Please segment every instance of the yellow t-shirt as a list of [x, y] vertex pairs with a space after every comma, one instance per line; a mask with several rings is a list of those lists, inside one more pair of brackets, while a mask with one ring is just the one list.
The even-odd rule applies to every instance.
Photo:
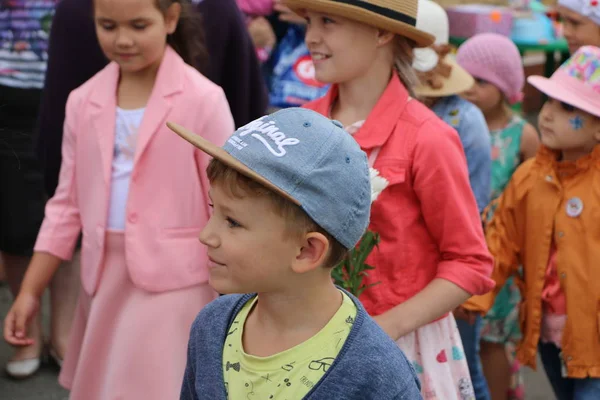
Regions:
[[346, 341], [358, 312], [355, 305], [347, 295], [343, 293], [343, 302], [336, 313], [323, 329], [310, 339], [286, 351], [267, 357], [256, 357], [245, 353], [242, 344], [243, 329], [247, 316], [256, 303], [257, 297], [247, 302], [236, 316], [226, 339], [223, 352], [223, 368], [225, 385], [228, 392], [228, 398], [232, 400], [256, 399], [275, 400], [300, 400], [312, 389], [328, 370]]

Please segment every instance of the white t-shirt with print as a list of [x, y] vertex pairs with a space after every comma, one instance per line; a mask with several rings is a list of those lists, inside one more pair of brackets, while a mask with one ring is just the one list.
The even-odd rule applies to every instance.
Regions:
[[112, 230], [124, 230], [127, 200], [131, 175], [133, 170], [135, 153], [137, 142], [139, 128], [141, 124], [145, 109], [125, 110], [117, 107], [114, 152], [112, 164], [112, 170], [111, 189], [107, 227]]

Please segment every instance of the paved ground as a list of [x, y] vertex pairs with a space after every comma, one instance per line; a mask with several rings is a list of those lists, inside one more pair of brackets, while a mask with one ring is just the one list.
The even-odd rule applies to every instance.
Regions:
[[[69, 394], [56, 383], [58, 371], [55, 366], [46, 365], [41, 372], [31, 379], [19, 382], [8, 379], [4, 374], [0, 374], [0, 399], [5, 400], [66, 400]], [[542, 372], [534, 372], [528, 369], [526, 372], [526, 382], [527, 400], [552, 400], [554, 398], [550, 390], [546, 379]], [[4, 286], [0, 288], [0, 320], [3, 320], [8, 310], [11, 299], [7, 288]], [[10, 356], [11, 350], [9, 346], [2, 340], [0, 340], [0, 368], [2, 368]]]

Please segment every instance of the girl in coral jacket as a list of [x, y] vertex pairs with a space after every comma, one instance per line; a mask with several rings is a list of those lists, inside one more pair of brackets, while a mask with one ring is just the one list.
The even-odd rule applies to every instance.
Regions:
[[539, 126], [543, 145], [535, 158], [527, 161], [516, 171], [500, 200], [486, 233], [489, 247], [496, 260], [493, 277], [498, 285], [492, 294], [471, 298], [466, 307], [474, 310], [487, 309], [508, 277], [516, 273], [520, 264], [524, 269], [518, 282], [523, 298], [520, 308], [520, 319], [523, 336], [516, 355], [523, 364], [534, 368], [538, 352], [557, 398], [579, 400], [600, 398], [600, 271], [597, 267], [600, 251], [600, 47], [583, 46], [550, 78], [530, 77], [528, 82], [549, 97], [539, 116]]
[[433, 43], [432, 36], [416, 28], [417, 0], [370, 1], [346, 3], [317, 0], [283, 0], [287, 5], [307, 20], [306, 42], [315, 64], [316, 80], [333, 85], [328, 95], [306, 106], [342, 122], [368, 155], [371, 164], [389, 184], [372, 207], [370, 229], [381, 234], [381, 242], [366, 261], [376, 269], [369, 272], [366, 284], [380, 282], [364, 292], [361, 299], [367, 310], [408, 356], [420, 377], [424, 398], [458, 399], [473, 398], [473, 391], [461, 342], [451, 310], [472, 295], [485, 293], [494, 286], [490, 278], [492, 260], [486, 247], [477, 206], [470, 187], [465, 156], [457, 133], [411, 96], [414, 80], [412, 65], [412, 46], [427, 47]]
[[204, 172], [209, 160], [202, 152], [191, 149], [164, 125], [168, 120], [189, 126], [214, 143], [222, 144], [235, 127], [223, 91], [189, 65], [204, 49], [194, 40], [198, 27], [187, 2], [176, 0], [94, 0], [94, 15], [97, 34], [101, 48], [111, 63], [70, 95], [67, 105], [59, 186], [48, 204], [33, 256], [19, 294], [5, 320], [4, 335], [8, 342], [16, 346], [32, 344], [24, 326], [38, 311], [40, 296], [62, 261], [70, 258], [79, 235], [82, 230], [81, 276], [82, 287], [68, 348], [59, 380], [62, 385], [71, 390], [71, 399], [172, 399], [178, 397], [186, 361], [186, 345], [191, 325], [199, 310], [217, 296], [208, 284], [207, 255], [196, 238], [209, 217], [208, 181]]

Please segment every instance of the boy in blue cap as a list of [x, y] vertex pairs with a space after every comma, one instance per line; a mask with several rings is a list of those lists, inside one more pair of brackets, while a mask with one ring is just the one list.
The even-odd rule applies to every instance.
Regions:
[[419, 383], [412, 368], [399, 348], [368, 315], [358, 300], [332, 283], [331, 270], [359, 240], [369, 224], [371, 190], [367, 158], [353, 138], [343, 130], [340, 124], [310, 110], [290, 108], [252, 122], [236, 131], [221, 149], [201, 137], [173, 124], [168, 124], [175, 132], [214, 158], [207, 169], [213, 213], [199, 240], [206, 245], [210, 264], [210, 283], [217, 292], [227, 294], [204, 308], [193, 324], [188, 351], [188, 361], [181, 394], [181, 399], [339, 399], [421, 399]]

